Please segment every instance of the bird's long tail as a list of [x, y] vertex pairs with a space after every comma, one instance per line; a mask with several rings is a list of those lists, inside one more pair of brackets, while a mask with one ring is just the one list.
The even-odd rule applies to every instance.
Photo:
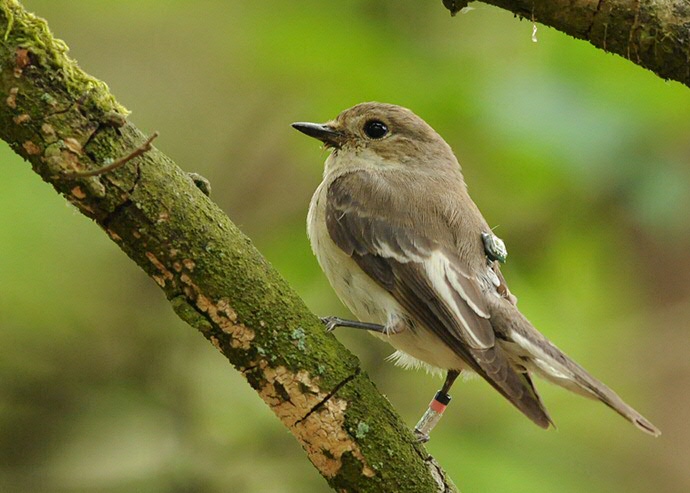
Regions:
[[550, 381], [579, 394], [600, 400], [643, 431], [654, 436], [658, 436], [662, 433], [653, 424], [625, 402], [611, 389], [588, 373], [588, 372], [559, 349], [534, 328], [531, 324], [515, 307], [510, 314], [501, 309], [492, 318], [504, 333], [508, 352], [518, 356], [521, 362], [531, 370]]

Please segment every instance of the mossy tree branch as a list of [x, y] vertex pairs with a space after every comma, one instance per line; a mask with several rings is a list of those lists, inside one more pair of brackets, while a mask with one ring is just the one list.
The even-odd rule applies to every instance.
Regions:
[[[619, 55], [655, 73], [666, 80], [674, 80], [690, 87], [690, 4], [685, 0], [481, 0], [486, 3], [508, 10], [523, 18], [549, 26], [579, 39], [588, 41], [596, 47]], [[468, 4], [468, 0], [443, 0], [443, 4], [454, 14]]]
[[456, 489], [360, 368], [358, 361], [327, 332], [302, 301], [218, 207], [196, 187], [191, 178], [155, 147], [111, 172], [96, 176], [78, 176], [73, 172], [99, 168], [127, 155], [145, 141], [144, 135], [126, 119], [127, 111], [115, 101], [105, 84], [82, 72], [68, 56], [66, 44], [52, 37], [45, 22], [26, 12], [16, 0], [0, 0], [0, 137], [32, 165], [34, 171], [94, 222], [161, 287], [178, 315], [202, 333], [237, 368], [306, 450], [310, 460], [336, 491], [440, 492]]

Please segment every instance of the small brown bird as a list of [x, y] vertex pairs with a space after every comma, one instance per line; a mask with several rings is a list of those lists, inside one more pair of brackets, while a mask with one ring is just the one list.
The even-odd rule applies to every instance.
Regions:
[[356, 105], [325, 124], [293, 123], [294, 128], [323, 142], [332, 151], [325, 163], [324, 177], [311, 200], [308, 216], [308, 232], [313, 250], [334, 291], [360, 321], [326, 318], [327, 327], [346, 326], [367, 329], [396, 348], [395, 361], [405, 367], [426, 366], [447, 371], [445, 383], [414, 430], [421, 440], [426, 440], [450, 400], [448, 390], [462, 371], [475, 371], [537, 425], [547, 429], [552, 422], [532, 382], [533, 373], [577, 393], [600, 400], [648, 434], [658, 436], [661, 431], [546, 339], [519, 311], [498, 266], [505, 258], [506, 252], [468, 194], [459, 164], [450, 147], [429, 125], [406, 108], [373, 102]]

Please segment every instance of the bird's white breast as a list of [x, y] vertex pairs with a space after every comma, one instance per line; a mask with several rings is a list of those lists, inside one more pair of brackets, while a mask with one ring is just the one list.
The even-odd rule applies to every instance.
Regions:
[[396, 311], [398, 307], [397, 302], [360, 269], [353, 259], [342, 251], [331, 239], [327, 229], [326, 220], [326, 202], [327, 186], [325, 180], [318, 188], [312, 198], [307, 219], [307, 229], [312, 249], [320, 265], [331, 285], [340, 299], [360, 320], [385, 325], [389, 319], [389, 314]]
[[401, 305], [385, 290], [374, 281], [357, 265], [355, 261], [335, 244], [328, 233], [326, 222], [326, 207], [328, 180], [324, 180], [314, 194], [311, 201], [307, 219], [307, 229], [312, 249], [320, 265], [331, 285], [340, 299], [359, 320], [384, 325], [393, 330], [403, 329], [395, 334], [385, 335], [372, 332], [372, 334], [386, 341], [398, 350], [391, 358], [398, 364], [405, 367], [424, 367], [428, 370], [434, 371], [438, 369], [460, 369], [465, 366], [461, 359], [446, 345], [428, 329], [418, 326], [414, 331], [400, 325], [401, 321], [409, 319]]

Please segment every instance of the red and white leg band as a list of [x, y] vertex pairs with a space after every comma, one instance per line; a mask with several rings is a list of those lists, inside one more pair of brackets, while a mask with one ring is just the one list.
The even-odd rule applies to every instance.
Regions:
[[430, 403], [428, 408], [415, 427], [415, 433], [424, 440], [428, 440], [430, 433], [440, 420], [445, 410], [451, 399], [449, 395], [439, 391]]

